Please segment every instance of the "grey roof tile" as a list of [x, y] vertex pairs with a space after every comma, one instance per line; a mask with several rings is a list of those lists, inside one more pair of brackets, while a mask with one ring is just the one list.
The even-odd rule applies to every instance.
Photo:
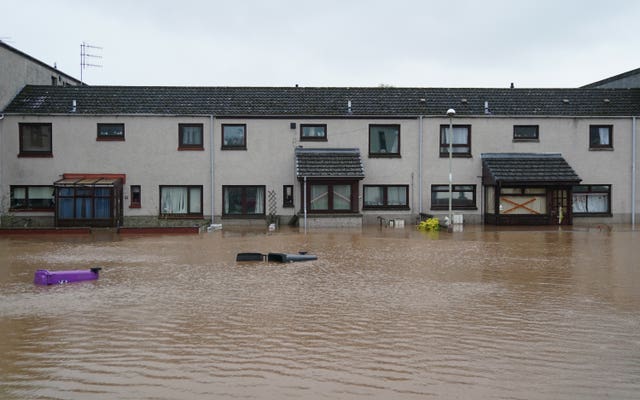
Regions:
[[298, 178], [306, 177], [317, 178], [364, 178], [364, 170], [360, 155], [359, 149], [346, 148], [342, 149], [297, 148], [295, 152], [296, 162], [296, 174]]
[[[137, 114], [212, 115], [222, 117], [245, 116], [325, 116], [329, 117], [445, 115], [447, 109], [454, 108], [459, 116], [470, 115], [485, 115], [485, 101], [491, 115], [533, 116], [537, 115], [564, 116], [627, 116], [640, 114], [640, 89], [507, 89], [485, 88], [387, 88], [305, 87], [181, 87], [95, 86], [58, 87], [50, 86], [26, 86], [3, 112], [21, 114], [64, 114], [71, 113], [73, 99], [77, 104], [75, 114]], [[352, 109], [347, 108], [350, 100]]]
[[482, 153], [483, 171], [483, 182], [486, 184], [495, 184], [499, 183], [504, 184], [534, 184], [546, 186], [556, 184], [576, 184], [580, 182], [580, 178], [562, 156], [557, 153]]

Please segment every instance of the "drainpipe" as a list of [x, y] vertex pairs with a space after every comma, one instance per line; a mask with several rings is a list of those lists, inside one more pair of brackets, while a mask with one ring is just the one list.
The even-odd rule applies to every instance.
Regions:
[[306, 235], [307, 231], [307, 178], [308, 177], [304, 176], [303, 199], [304, 220], [304, 232]]
[[2, 216], [4, 212], [4, 189], [2, 185], [3, 180], [2, 171], [4, 171], [2, 164], [3, 157], [2, 154], [2, 138], [4, 137], [3, 132], [3, 126], [4, 114], [0, 114], [0, 226], [2, 226]]
[[209, 118], [210, 120], [209, 144], [210, 162], [210, 168], [211, 188], [210, 192], [211, 200], [211, 224], [214, 224], [215, 206], [215, 186], [214, 163], [214, 154], [215, 150], [214, 145], [214, 125], [215, 117], [211, 114]]
[[419, 117], [419, 151], [418, 188], [419, 213], [423, 213], [423, 187], [422, 189], [423, 179], [422, 173], [423, 167], [423, 117], [421, 114]]
[[637, 132], [637, 121], [635, 115], [632, 119], [632, 170], [631, 193], [631, 219], [632, 229], [635, 229], [636, 199], [636, 160], [637, 146], [636, 142]]

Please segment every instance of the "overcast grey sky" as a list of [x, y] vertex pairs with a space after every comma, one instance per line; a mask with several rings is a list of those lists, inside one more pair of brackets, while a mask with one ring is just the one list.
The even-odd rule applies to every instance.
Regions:
[[441, 87], [508, 87], [511, 81], [518, 87], [576, 87], [640, 67], [640, 27], [640, 1], [632, 0], [467, 0], [449, 1], [385, 0], [324, 0], [218, 1], [116, 0], [102, 1], [0, 0], [3, 17], [0, 26], [0, 37], [14, 47], [79, 78], [80, 74], [80, 45], [83, 41], [101, 47], [102, 68], [88, 68], [83, 72], [86, 83], [97, 85], [283, 86], [375, 86], [379, 85]]

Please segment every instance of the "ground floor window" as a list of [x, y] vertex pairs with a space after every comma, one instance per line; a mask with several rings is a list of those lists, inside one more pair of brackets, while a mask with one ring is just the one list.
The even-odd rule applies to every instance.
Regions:
[[294, 207], [293, 189], [293, 185], [283, 185], [283, 207], [286, 208], [290, 207]]
[[542, 215], [547, 213], [547, 190], [544, 188], [501, 188], [499, 200], [499, 214], [507, 215]]
[[[452, 185], [452, 209], [476, 209], [476, 185]], [[431, 209], [438, 210], [448, 209], [449, 203], [449, 185], [431, 185]]]
[[[306, 206], [309, 211], [316, 213], [350, 213], [358, 211], [358, 180], [340, 180], [324, 181], [320, 180], [314, 181], [310, 181], [302, 185], [303, 192], [303, 197], [306, 198]], [[306, 187], [306, 196], [304, 193]]]
[[364, 185], [363, 190], [364, 190], [363, 209], [408, 209], [408, 185]]
[[10, 186], [10, 207], [12, 211], [54, 211], [54, 186]]
[[573, 213], [578, 216], [609, 215], [611, 214], [611, 185], [578, 185], [573, 187]]
[[347, 184], [310, 184], [310, 194], [309, 205], [311, 211], [350, 211], [352, 207], [351, 194], [352, 194], [351, 185]]
[[250, 185], [246, 186], [231, 185], [227, 186], [223, 186], [223, 215], [232, 216], [265, 216], [265, 186], [258, 186]]
[[160, 186], [160, 216], [187, 216], [202, 217], [202, 186], [193, 185], [187, 186]]
[[91, 187], [64, 187], [58, 189], [58, 219], [108, 219], [112, 218], [111, 209], [112, 188], [106, 187], [93, 188]]

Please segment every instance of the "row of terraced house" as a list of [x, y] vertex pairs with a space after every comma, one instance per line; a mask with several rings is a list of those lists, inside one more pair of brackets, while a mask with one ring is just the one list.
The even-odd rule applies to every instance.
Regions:
[[[51, 83], [26, 81], [1, 104], [0, 135], [0, 215], [2, 227], [152, 227], [203, 226], [211, 223], [261, 225], [270, 222], [306, 224], [310, 227], [357, 227], [386, 220], [401, 220], [410, 224], [427, 215], [446, 216], [450, 205], [455, 216], [466, 223], [544, 225], [634, 223], [639, 211], [637, 118], [640, 114], [640, 69], [579, 88], [548, 89], [536, 88], [251, 87], [190, 87], [88, 86], [73, 80], [61, 86], [56, 69], [39, 64], [51, 73]], [[0, 66], [10, 57], [21, 56], [25, 65], [38, 61], [0, 42]], [[10, 66], [2, 69], [2, 80], [13, 80]]]

